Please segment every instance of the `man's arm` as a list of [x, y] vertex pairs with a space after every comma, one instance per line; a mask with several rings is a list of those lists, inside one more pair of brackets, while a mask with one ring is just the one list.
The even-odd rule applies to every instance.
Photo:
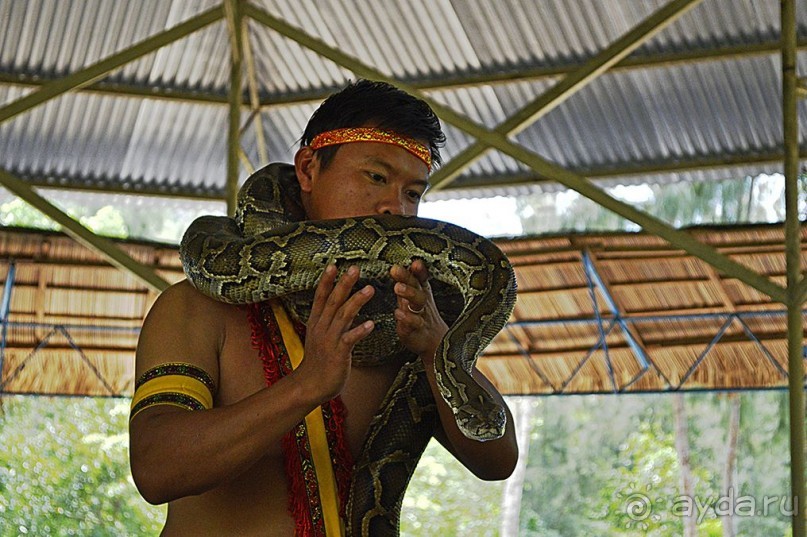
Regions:
[[[200, 411], [189, 411], [166, 405], [152, 406], [137, 414], [130, 423], [130, 462], [135, 483], [146, 501], [156, 504], [207, 491], [243, 472], [265, 455], [279, 452], [282, 436], [318, 405], [339, 394], [347, 378], [353, 345], [372, 331], [372, 323], [351, 328], [351, 324], [360, 307], [372, 296], [372, 289], [350, 295], [350, 290], [358, 278], [357, 272], [349, 273], [335, 283], [336, 271], [332, 266], [326, 272], [317, 288], [306, 340], [305, 357], [296, 371], [274, 384], [234, 404]], [[144, 324], [138, 345], [136, 375], [165, 362], [186, 362], [201, 368], [217, 381], [219, 354], [225, 337], [224, 322], [232, 308], [202, 296], [185, 281], [168, 289], [156, 301]]]
[[428, 283], [428, 272], [423, 262], [417, 259], [408, 270], [399, 266], [393, 268], [391, 274], [396, 281], [395, 290], [400, 302], [395, 312], [399, 336], [406, 347], [419, 355], [424, 364], [429, 382], [436, 402], [440, 420], [440, 427], [435, 436], [462, 464], [478, 477], [485, 480], [499, 480], [508, 478], [514, 469], [518, 458], [518, 449], [512, 415], [502, 396], [482, 373], [474, 368], [473, 376], [485, 390], [506, 410], [507, 422], [504, 435], [499, 439], [483, 442], [469, 439], [463, 435], [457, 426], [453, 413], [440, 394], [434, 371], [434, 360], [437, 347], [448, 329], [438, 312]]
[[432, 362], [426, 365], [426, 371], [438, 409], [440, 420], [440, 427], [435, 434], [435, 438], [447, 449], [467, 468], [479, 478], [485, 480], [505, 480], [512, 474], [518, 459], [518, 450], [512, 414], [509, 408], [498, 391], [482, 373], [475, 368], [472, 375], [486, 391], [505, 409], [507, 422], [504, 435], [498, 439], [483, 442], [469, 439], [463, 435], [456, 425], [454, 415], [439, 393], [435, 377], [432, 352]]

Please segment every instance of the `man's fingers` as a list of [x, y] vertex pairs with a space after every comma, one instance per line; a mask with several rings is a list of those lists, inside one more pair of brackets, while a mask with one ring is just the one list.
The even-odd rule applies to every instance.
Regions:
[[333, 317], [338, 309], [341, 308], [349, 296], [354, 284], [358, 281], [359, 275], [359, 269], [355, 266], [351, 266], [334, 284], [328, 296], [323, 308], [323, 315]]
[[319, 317], [332, 290], [337, 272], [336, 266], [331, 264], [326, 267], [316, 288], [309, 319], [309, 323], [314, 323]]
[[339, 315], [344, 322], [351, 324], [361, 308], [371, 299], [375, 291], [371, 285], [368, 285], [363, 288], [354, 294], [343, 304], [339, 310]]
[[393, 265], [390, 272], [391, 275], [395, 281], [406, 284], [412, 286], [418, 285], [420, 283], [416, 276], [409, 270], [404, 267], [400, 265]]
[[352, 295], [352, 290], [360, 275], [358, 267], [352, 266], [336, 281], [336, 268], [330, 265], [324, 273], [315, 293], [314, 303], [309, 321], [309, 326], [320, 325], [322, 330], [329, 331], [338, 338], [351, 327], [358, 312], [372, 297], [374, 293], [374, 288], [368, 285]]
[[425, 262], [419, 259], [415, 259], [410, 267], [410, 271], [415, 277], [421, 285], [425, 284], [428, 280], [429, 276], [427, 268]]
[[349, 351], [362, 339], [371, 333], [374, 327], [373, 321], [369, 320], [356, 327], [343, 333], [340, 339], [341, 343], [346, 346]]

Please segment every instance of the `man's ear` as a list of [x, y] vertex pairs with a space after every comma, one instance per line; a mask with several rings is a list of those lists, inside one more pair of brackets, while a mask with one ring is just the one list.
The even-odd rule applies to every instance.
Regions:
[[296, 175], [302, 192], [311, 193], [314, 177], [318, 170], [318, 161], [315, 157], [314, 151], [308, 146], [304, 146], [299, 149], [295, 155], [294, 160]]

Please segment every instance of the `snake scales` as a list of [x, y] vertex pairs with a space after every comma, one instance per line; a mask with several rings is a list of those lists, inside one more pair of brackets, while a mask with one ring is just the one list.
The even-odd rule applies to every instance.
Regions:
[[514, 272], [506, 257], [492, 242], [458, 226], [439, 221], [394, 215], [383, 215], [322, 221], [306, 221], [293, 167], [275, 163], [253, 174], [240, 190], [235, 218], [204, 216], [191, 223], [182, 240], [179, 253], [188, 280], [205, 295], [233, 304], [255, 303], [279, 297], [293, 318], [305, 323], [313, 300], [313, 291], [325, 267], [333, 262], [342, 270], [352, 264], [360, 266], [362, 278], [356, 287], [371, 283], [378, 289], [371, 301], [361, 310], [357, 323], [371, 317], [377, 322], [374, 332], [354, 347], [353, 365], [374, 365], [404, 354], [407, 358], [371, 425], [362, 451], [357, 459], [348, 504], [347, 535], [397, 535], [402, 495], [438, 420], [422, 363], [397, 341], [393, 313], [395, 302], [389, 270], [393, 264], [407, 266], [418, 257], [426, 263], [437, 307], [449, 327], [435, 357], [435, 374], [441, 394], [452, 410], [458, 426], [465, 436], [479, 441], [500, 438], [506, 425], [505, 412], [470, 375], [478, 356], [507, 321], [514, 307], [516, 288]]

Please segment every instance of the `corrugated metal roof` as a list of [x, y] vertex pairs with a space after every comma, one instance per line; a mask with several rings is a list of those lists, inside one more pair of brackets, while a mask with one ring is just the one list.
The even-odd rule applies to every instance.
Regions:
[[[650, 62], [676, 53], [690, 56], [689, 60], [608, 72], [519, 134], [516, 140], [553, 162], [613, 182], [688, 180], [703, 176], [772, 172], [781, 168], [776, 159], [782, 142], [780, 72], [778, 52], [779, 3], [774, 0], [705, 0], [637, 50], [630, 60]], [[391, 0], [382, 3], [368, 0], [315, 1], [265, 0], [253, 4], [395, 78], [426, 87], [429, 95], [491, 128], [557, 82], [557, 72], [577, 67], [666, 3], [662, 1], [592, 0], [578, 1]], [[217, 102], [181, 101], [84, 91], [60, 97], [0, 125], [0, 167], [37, 184], [209, 197], [223, 196], [230, 38], [223, 20], [116, 70], [107, 80], [128, 90], [194, 96]], [[67, 75], [220, 4], [214, 1], [0, 0], [0, 103], [11, 103], [31, 90], [23, 84]], [[263, 102], [262, 123], [271, 159], [290, 160], [305, 122], [321, 96], [353, 77], [352, 73], [253, 20], [248, 20], [249, 36]], [[432, 197], [505, 194], [554, 187], [537, 184], [527, 167], [492, 151], [473, 165], [446, 190]], [[470, 137], [447, 125], [446, 161], [471, 142]], [[257, 162], [256, 136], [249, 126], [242, 145], [252, 161]], [[799, 9], [799, 36], [807, 42], [807, 10]], [[480, 84], [479, 79], [505, 73], [512, 81]], [[799, 52], [799, 72], [807, 73], [807, 53]], [[732, 159], [721, 171], [712, 169], [718, 160]], [[769, 49], [743, 53], [740, 48], [753, 46]], [[532, 77], [541, 68], [555, 76]], [[473, 86], [455, 86], [461, 80], [473, 80]], [[709, 164], [710, 172], [699, 171], [699, 163]], [[801, 120], [807, 120], [807, 109], [801, 104]], [[670, 173], [673, 163], [687, 169]], [[719, 50], [734, 53], [706, 57]]]

